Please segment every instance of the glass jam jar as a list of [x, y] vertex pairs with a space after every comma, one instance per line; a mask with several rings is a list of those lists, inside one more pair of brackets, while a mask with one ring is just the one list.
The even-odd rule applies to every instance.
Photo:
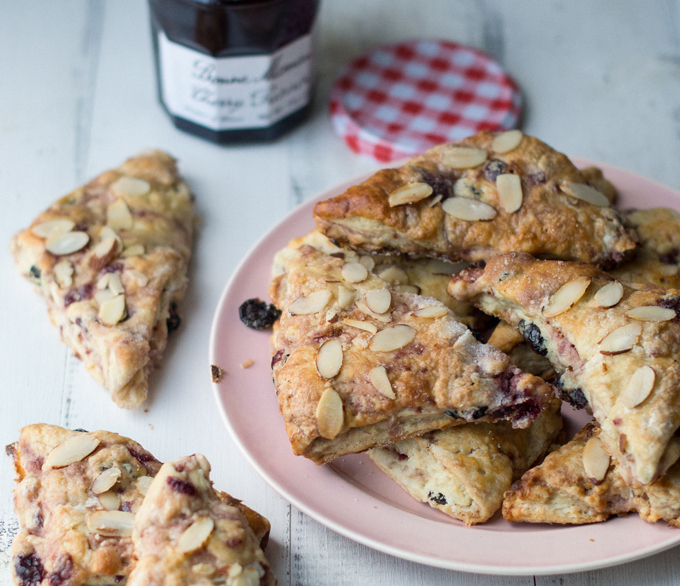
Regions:
[[319, 0], [149, 0], [157, 84], [160, 102], [177, 128], [218, 143], [273, 140], [303, 121], [309, 112], [312, 86], [312, 31]]

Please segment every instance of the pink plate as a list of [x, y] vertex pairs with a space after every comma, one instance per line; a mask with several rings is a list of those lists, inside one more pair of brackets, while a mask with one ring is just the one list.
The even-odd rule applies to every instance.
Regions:
[[[307, 459], [293, 455], [279, 414], [270, 371], [271, 350], [268, 332], [258, 332], [244, 326], [238, 318], [238, 307], [245, 300], [256, 296], [266, 300], [273, 255], [294, 237], [302, 236], [314, 228], [312, 209], [315, 202], [341, 193], [349, 186], [363, 180], [364, 176], [335, 187], [299, 207], [284, 219], [255, 246], [238, 267], [224, 291], [215, 315], [211, 334], [210, 363], [221, 367], [228, 373], [213, 388], [218, 406], [235, 442], [259, 474], [285, 499], [312, 518], [344, 536], [385, 553], [416, 562], [458, 571], [511, 575], [539, 575], [592, 570], [635, 560], [680, 544], [680, 530], [641, 521], [637, 515], [611, 519], [604, 523], [581, 526], [555, 526], [506, 523], [498, 513], [488, 524], [469, 527], [413, 499], [385, 475], [363, 454], [347, 456], [324, 466], [317, 466]], [[680, 210], [680, 193], [653, 181], [614, 167], [599, 165], [620, 191], [620, 208], [668, 206]], [[565, 409], [570, 428], [575, 431], [585, 423], [584, 414]], [[254, 365], [246, 370], [239, 366], [248, 359], [254, 359]], [[577, 165], [586, 166], [590, 162], [576, 159]]]

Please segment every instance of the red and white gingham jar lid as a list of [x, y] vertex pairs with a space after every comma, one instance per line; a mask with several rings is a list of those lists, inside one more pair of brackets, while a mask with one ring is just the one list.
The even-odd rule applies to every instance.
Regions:
[[370, 53], [353, 60], [336, 80], [330, 96], [330, 111], [334, 129], [355, 152], [386, 162], [419, 154], [437, 144], [457, 141], [483, 130], [502, 131], [512, 129], [518, 122], [522, 99], [517, 85], [498, 63], [478, 50], [451, 42], [436, 40], [417, 40], [377, 48]]

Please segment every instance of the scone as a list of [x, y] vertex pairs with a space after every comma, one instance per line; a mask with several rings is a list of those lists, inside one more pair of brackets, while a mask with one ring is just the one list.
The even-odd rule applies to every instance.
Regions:
[[174, 159], [161, 151], [150, 151], [130, 159], [117, 169], [108, 171], [58, 201], [35, 219], [30, 228], [15, 235], [10, 245], [18, 270], [31, 280], [46, 301], [52, 322], [58, 327], [62, 337], [96, 380], [108, 388], [116, 405], [126, 408], [138, 407], [147, 397], [149, 372], [159, 364], [169, 333], [179, 325], [178, 303], [183, 296], [187, 283], [186, 272], [191, 250], [194, 217], [193, 199], [187, 186], [179, 177]]
[[454, 427], [403, 440], [386, 447], [369, 450], [367, 454], [381, 469], [416, 499], [470, 525], [486, 522], [501, 507], [504, 492], [510, 488], [512, 481], [520, 477], [550, 446], [562, 429], [559, 400], [554, 398], [548, 409], [525, 429], [513, 429], [509, 423], [473, 423]]
[[645, 520], [651, 522], [662, 520], [675, 527], [680, 527], [680, 464], [673, 465], [662, 478], [647, 486], [634, 489], [627, 485], [622, 476], [616, 459], [610, 461], [603, 479], [592, 478], [584, 466], [584, 453], [590, 438], [598, 438], [600, 434], [599, 426], [592, 421], [569, 442], [548, 456], [542, 464], [528, 471], [505, 495], [503, 505], [503, 515], [506, 520], [514, 522], [576, 524], [600, 522], [614, 515], [636, 512]]
[[677, 360], [680, 343], [680, 291], [630, 283], [621, 283], [590, 265], [557, 261], [539, 261], [526, 254], [511, 253], [493, 258], [484, 269], [468, 269], [452, 277], [448, 292], [459, 299], [473, 302], [484, 311], [505, 320], [521, 332], [535, 350], [546, 355], [560, 376], [556, 384], [562, 391], [564, 397], [578, 407], [588, 404], [602, 429], [601, 437], [609, 453], [619, 461], [627, 481], [648, 484], [660, 477], [680, 456], [680, 443], [674, 434], [680, 425], [680, 365]]
[[209, 476], [210, 465], [203, 455], [196, 454], [169, 463], [165, 463], [149, 487], [146, 497], [135, 518], [132, 536], [138, 561], [128, 581], [128, 586], [182, 586], [190, 584], [224, 584], [228, 586], [273, 586], [277, 582], [260, 546], [260, 541], [239, 508], [220, 498], [220, 494], [213, 489]]
[[535, 352], [520, 333], [506, 322], [501, 320], [493, 330], [488, 340], [488, 344], [492, 345], [508, 355], [514, 364], [524, 371], [540, 377], [547, 381], [553, 380], [557, 375], [551, 363], [545, 356], [543, 352]]
[[404, 253], [475, 262], [486, 261], [498, 254], [513, 251], [527, 252], [537, 256], [582, 261], [610, 266], [620, 261], [635, 248], [634, 236], [622, 223], [618, 212], [612, 208], [607, 197], [588, 184], [588, 179], [566, 157], [535, 138], [513, 131], [499, 135], [485, 131], [457, 143], [437, 146], [396, 169], [384, 169], [338, 196], [316, 204], [314, 214], [318, 229], [333, 240], [361, 251], [377, 253]]
[[282, 313], [273, 335], [274, 354], [272, 365], [279, 406], [294, 453], [305, 456], [320, 464], [342, 455], [359, 452], [433, 430], [471, 421], [509, 420], [517, 427], [526, 427], [549, 403], [553, 389], [537, 377], [520, 372], [498, 349], [479, 343], [447, 307], [434, 299], [410, 293], [400, 293], [361, 264], [327, 255], [309, 246], [301, 246], [289, 262], [287, 272], [273, 280], [269, 296]]

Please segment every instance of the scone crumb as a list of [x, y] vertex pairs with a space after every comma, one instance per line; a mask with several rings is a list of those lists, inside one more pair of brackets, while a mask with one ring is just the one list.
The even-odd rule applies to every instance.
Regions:
[[155, 429], [155, 426], [152, 424], [150, 423], [148, 424], [150, 429], [153, 430]]
[[245, 369], [249, 368], [254, 365], [254, 361], [253, 359], [249, 359], [247, 360], [241, 364], [241, 368]]
[[224, 370], [218, 366], [216, 365], [211, 365], [211, 372], [212, 382], [215, 383], [219, 383], [222, 379], [224, 374]]

